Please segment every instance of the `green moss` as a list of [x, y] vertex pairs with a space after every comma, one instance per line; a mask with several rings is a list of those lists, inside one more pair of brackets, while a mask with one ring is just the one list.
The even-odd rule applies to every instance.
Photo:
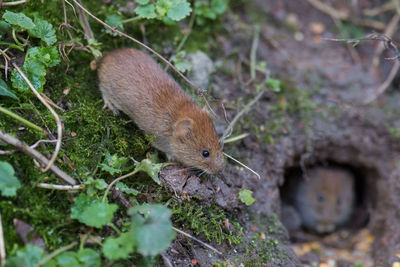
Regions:
[[243, 230], [239, 223], [235, 222], [229, 221], [230, 225], [229, 227], [224, 227], [224, 222], [228, 220], [228, 218], [224, 211], [216, 205], [212, 205], [211, 207], [206, 207], [193, 201], [189, 202], [183, 202], [173, 201], [171, 207], [172, 208], [173, 220], [176, 224], [179, 224], [186, 228], [190, 229], [194, 232], [196, 236], [203, 236], [208, 241], [214, 241], [220, 244], [225, 241], [230, 245], [237, 245], [243, 241], [242, 233]]

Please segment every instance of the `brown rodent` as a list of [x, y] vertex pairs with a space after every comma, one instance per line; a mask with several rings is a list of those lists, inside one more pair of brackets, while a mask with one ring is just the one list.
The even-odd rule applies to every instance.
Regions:
[[355, 198], [354, 183], [354, 177], [351, 172], [343, 168], [331, 167], [315, 167], [309, 171], [307, 178], [301, 180], [297, 186], [295, 194], [295, 206], [299, 213], [304, 226], [319, 233], [328, 233], [333, 231], [339, 226], [344, 224], [351, 217], [354, 207]]
[[136, 49], [128, 48], [113, 51], [107, 54], [102, 58], [98, 69], [99, 85], [106, 106], [116, 113], [120, 110], [127, 114], [145, 132], [156, 137], [152, 145], [185, 165], [196, 167], [212, 174], [220, 172], [225, 167], [225, 161], [221, 146], [212, 121], [207, 111], [199, 107], [189, 95], [185, 93], [175, 81], [148, 55]]

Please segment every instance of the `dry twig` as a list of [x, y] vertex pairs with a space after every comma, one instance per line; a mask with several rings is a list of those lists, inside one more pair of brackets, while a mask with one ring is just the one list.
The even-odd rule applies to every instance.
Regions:
[[29, 2], [29, 0], [18, 0], [20, 1], [6, 2], [2, 2], [0, 6], [13, 6]]
[[76, 190], [80, 190], [85, 188], [85, 186], [84, 184], [76, 185], [62, 185], [50, 184], [44, 183], [40, 183], [36, 185], [39, 188], [49, 189], [60, 190], [67, 191]]
[[[7, 134], [0, 130], [0, 139], [7, 143], [7, 144], [11, 145], [15, 147], [36, 160], [43, 165], [48, 165], [49, 161], [47, 158], [40, 153], [34, 149], [30, 147], [25, 143]], [[55, 175], [63, 180], [67, 183], [72, 185], [76, 185], [76, 181], [53, 164], [51, 166], [50, 164], [50, 169]]]

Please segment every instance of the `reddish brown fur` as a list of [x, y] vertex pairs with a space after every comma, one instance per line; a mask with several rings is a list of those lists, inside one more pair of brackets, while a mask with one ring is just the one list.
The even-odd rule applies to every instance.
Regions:
[[[184, 164], [200, 168], [210, 173], [217, 173], [223, 169], [225, 162], [220, 144], [212, 122], [207, 111], [200, 108], [179, 86], [150, 56], [136, 49], [120, 49], [107, 54], [102, 59], [98, 72], [100, 87], [106, 105], [115, 112], [118, 109], [129, 115], [142, 130], [156, 137], [153, 146], [171, 155]], [[209, 158], [204, 158], [201, 154], [203, 150], [208, 150], [210, 154]]]

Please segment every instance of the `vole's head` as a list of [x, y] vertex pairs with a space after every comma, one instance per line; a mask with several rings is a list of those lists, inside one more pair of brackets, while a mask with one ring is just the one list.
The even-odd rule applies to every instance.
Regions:
[[211, 119], [205, 110], [200, 110], [200, 112], [196, 112], [195, 116], [185, 117], [180, 118], [173, 126], [171, 147], [173, 155], [181, 162], [186, 165], [195, 167], [203, 170], [210, 174], [215, 174], [221, 172], [225, 165], [225, 160], [220, 143]]
[[299, 189], [297, 197], [299, 211], [305, 226], [314, 230], [320, 233], [328, 233], [333, 231], [338, 226], [346, 222], [351, 216], [354, 206], [354, 178], [351, 173], [345, 170], [336, 168], [316, 168], [310, 171], [308, 179], [304, 181], [299, 185]]

